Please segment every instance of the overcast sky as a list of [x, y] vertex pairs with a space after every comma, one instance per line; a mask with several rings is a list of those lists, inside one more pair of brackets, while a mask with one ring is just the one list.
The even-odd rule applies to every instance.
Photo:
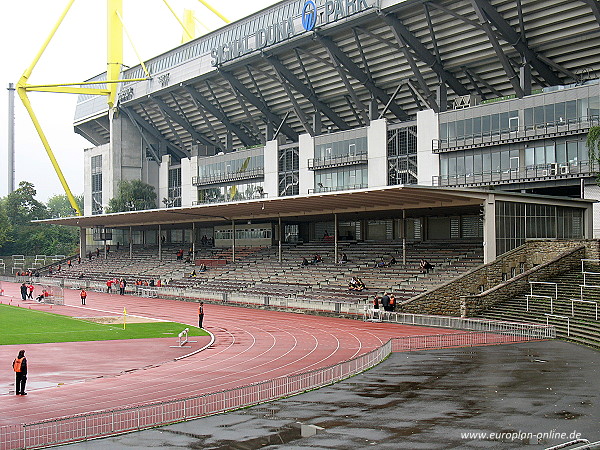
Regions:
[[[3, 2], [0, 18], [0, 99], [0, 198], [8, 193], [8, 84], [17, 82], [25, 70], [31, 63], [68, 3], [68, 0], [22, 0]], [[29, 80], [30, 84], [77, 82], [85, 80], [106, 70], [106, 0], [76, 0], [46, 51], [36, 66]], [[30, 92], [29, 98], [72, 192], [75, 196], [83, 193], [83, 149], [93, 145], [74, 132], [72, 127], [77, 95]], [[181, 27], [162, 0], [124, 0], [123, 20], [140, 56], [146, 60], [180, 44], [182, 33]], [[38, 199], [45, 202], [52, 195], [65, 193], [26, 111], [15, 91], [15, 187], [23, 180], [32, 182], [38, 191]], [[232, 22], [278, 2], [273, 0], [242, 1], [238, 0], [210, 0], [210, 4]], [[199, 21], [213, 31], [224, 23], [196, 0], [169, 0], [170, 7], [181, 17], [185, 8], [194, 10]], [[139, 63], [126, 35], [124, 41], [124, 63], [131, 66]], [[198, 34], [206, 32], [202, 25], [197, 24]]]

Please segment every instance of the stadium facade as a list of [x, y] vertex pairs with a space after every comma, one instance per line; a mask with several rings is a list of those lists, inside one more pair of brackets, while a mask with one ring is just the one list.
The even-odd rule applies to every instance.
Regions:
[[[296, 0], [279, 3], [145, 62], [152, 78], [121, 85], [117, 107], [110, 110], [99, 96], [80, 96], [75, 113], [75, 130], [94, 145], [85, 150], [85, 217], [60, 222], [88, 228], [88, 245], [93, 228], [112, 227], [122, 243], [160, 243], [161, 236], [174, 243], [195, 242], [199, 236], [211, 236], [217, 246], [257, 245], [321, 239], [330, 233], [337, 239], [376, 240], [459, 240], [484, 242], [487, 261], [531, 238], [590, 238], [600, 233], [600, 216], [590, 201], [600, 199], [594, 163], [589, 160], [585, 140], [589, 128], [600, 124], [599, 50], [600, 46], [600, 4], [595, 0], [502, 1]], [[139, 179], [154, 186], [158, 194], [157, 211], [104, 214], [121, 180]], [[124, 79], [144, 78], [141, 65], [123, 70]], [[103, 81], [107, 74], [100, 74], [90, 81]]]

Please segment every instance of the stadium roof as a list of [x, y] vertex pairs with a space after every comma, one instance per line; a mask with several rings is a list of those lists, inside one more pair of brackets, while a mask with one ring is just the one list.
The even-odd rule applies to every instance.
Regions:
[[288, 222], [300, 222], [318, 219], [331, 220], [333, 213], [338, 214], [340, 220], [373, 217], [401, 217], [403, 209], [409, 218], [417, 209], [419, 215], [425, 215], [422, 210], [430, 210], [438, 215], [441, 209], [457, 215], [456, 208], [460, 208], [460, 213], [479, 212], [484, 201], [493, 193], [497, 200], [546, 203], [587, 208], [593, 201], [589, 200], [564, 198], [527, 194], [516, 194], [500, 191], [493, 191], [441, 188], [410, 185], [376, 189], [367, 189], [275, 198], [262, 199], [184, 207], [127, 212], [77, 217], [48, 219], [39, 222], [88, 228], [99, 227], [115, 228], [172, 225], [195, 223], [226, 223], [233, 220], [270, 221], [281, 218]]
[[[473, 95], [485, 101], [506, 96], [522, 97], [531, 90], [582, 82], [591, 78], [598, 78], [600, 38], [600, 6], [596, 0], [397, 0], [315, 1], [318, 19], [312, 32], [303, 29], [302, 14], [307, 1], [291, 0], [280, 3], [176, 48], [147, 62], [152, 79], [122, 85], [118, 107], [144, 135], [149, 156], [159, 160], [166, 152], [177, 158], [191, 156], [198, 145], [221, 151], [263, 144], [278, 126], [288, 142], [297, 142], [299, 133], [317, 135], [329, 129], [335, 131], [365, 126], [380, 113], [392, 123], [414, 119], [416, 112], [423, 109], [443, 110], [455, 100]], [[104, 97], [80, 96], [75, 119], [75, 129], [96, 146], [109, 142], [110, 125]], [[125, 79], [143, 76], [140, 65], [124, 71]], [[335, 8], [339, 5], [355, 5], [348, 10]]]

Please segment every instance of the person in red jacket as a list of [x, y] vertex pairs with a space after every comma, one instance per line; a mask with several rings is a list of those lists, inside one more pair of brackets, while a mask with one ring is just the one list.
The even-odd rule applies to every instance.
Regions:
[[27, 378], [27, 360], [25, 357], [25, 350], [20, 350], [17, 357], [13, 362], [13, 370], [15, 371], [16, 377], [15, 387], [16, 389], [16, 395], [28, 395], [25, 391], [25, 387]]
[[85, 289], [81, 289], [80, 296], [82, 305], [86, 305], [87, 291], [86, 293]]

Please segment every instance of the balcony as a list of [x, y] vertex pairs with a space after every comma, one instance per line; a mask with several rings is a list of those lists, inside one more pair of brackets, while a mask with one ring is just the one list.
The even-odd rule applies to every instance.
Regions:
[[575, 135], [586, 134], [592, 126], [596, 126], [600, 125], [600, 118], [597, 116], [590, 116], [577, 119], [571, 119], [564, 121], [560, 121], [549, 123], [537, 124], [532, 126], [518, 127], [460, 137], [441, 139], [436, 139], [432, 141], [432, 152], [437, 153], [460, 150], [479, 148], [516, 142], [523, 142], [541, 139]]
[[350, 155], [344, 155], [320, 158], [314, 158], [308, 160], [308, 170], [314, 170], [335, 167], [349, 166], [351, 165], [366, 164], [368, 161], [368, 157], [367, 153], [360, 153], [362, 154]]
[[558, 163], [545, 164], [523, 168], [510, 169], [454, 176], [434, 176], [432, 179], [433, 186], [464, 187], [471, 187], [493, 185], [509, 184], [523, 182], [530, 182], [595, 176], [598, 170], [598, 164], [590, 161], [580, 161], [582, 162]]
[[260, 178], [264, 177], [264, 167], [242, 171], [227, 173], [215, 174], [207, 176], [196, 176], [192, 177], [192, 184], [195, 186], [203, 186], [222, 183], [226, 183]]

